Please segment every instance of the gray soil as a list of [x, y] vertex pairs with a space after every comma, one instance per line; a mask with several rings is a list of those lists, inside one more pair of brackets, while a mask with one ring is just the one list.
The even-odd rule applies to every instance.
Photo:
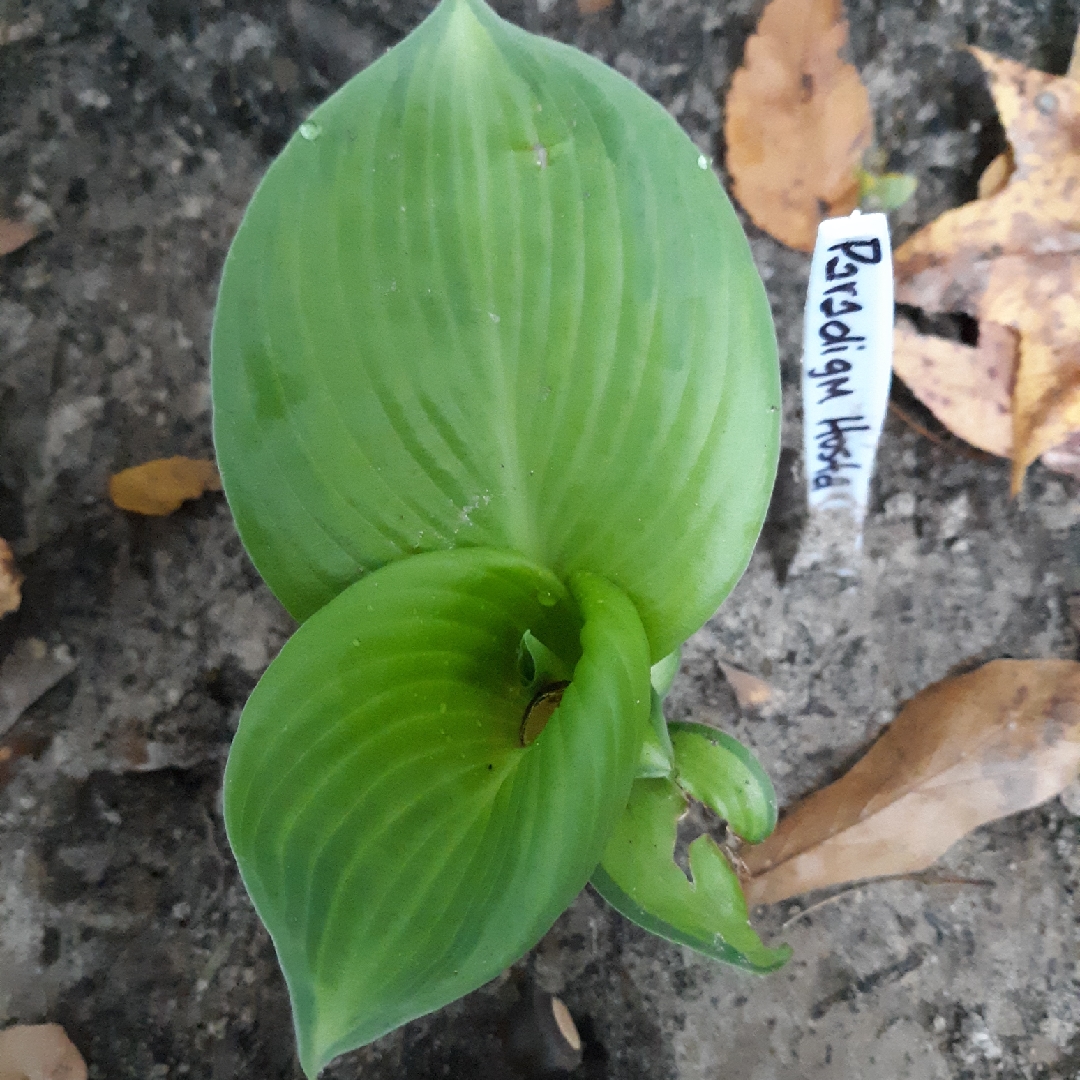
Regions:
[[[0, 0], [0, 19], [29, 31], [0, 49], [0, 214], [37, 219], [42, 235], [0, 263], [0, 535], [11, 539], [26, 577], [23, 609], [0, 622], [0, 659], [28, 637], [71, 652], [78, 666], [0, 738], [0, 1022], [61, 1022], [98, 1078], [298, 1078], [284, 983], [228, 853], [218, 804], [222, 764], [246, 694], [293, 627], [245, 558], [221, 495], [206, 496], [168, 519], [142, 519], [114, 510], [105, 495], [108, 474], [155, 456], [211, 454], [207, 339], [218, 272], [245, 203], [272, 156], [315, 102], [417, 24], [432, 0]], [[849, 892], [781, 929], [809, 900], [757, 913], [764, 935], [791, 943], [795, 958], [779, 974], [755, 979], [639, 932], [586, 890], [529, 957], [496, 983], [334, 1064], [332, 1078], [513, 1078], [501, 1036], [529, 983], [564, 997], [585, 1037], [581, 1077], [615, 1080], [1080, 1077], [1080, 999], [1077, 964], [1080, 821], [1067, 798], [975, 832], [944, 858], [946, 872], [992, 885], [891, 882]], [[797, 366], [808, 259], [747, 226], [776, 315], [785, 379], [784, 459], [769, 522], [749, 573], [720, 612], [688, 645], [668, 714], [720, 725], [757, 750], [785, 803], [841, 773], [913, 693], [960, 666], [997, 657], [1076, 657], [1067, 599], [1080, 590], [1080, 484], [1033, 467], [1022, 499], [1009, 501], [1007, 464], [977, 456], [933, 426], [931, 440], [890, 415], [881, 447], [861, 576], [846, 582], [796, 559], [805, 523]], [[883, 159], [920, 179], [918, 195], [892, 221], [898, 237], [974, 195], [978, 173], [1004, 145], [983, 78], [963, 46], [974, 43], [1050, 72], [1064, 72], [1080, 14], [1078, 0], [852, 0], [851, 54], [870, 90]], [[624, 0], [598, 16], [579, 16], [573, 0], [504, 0], [494, 5], [510, 20], [594, 52], [665, 103], [706, 153], [722, 161], [722, 102], [761, 0]], [[716, 664], [721, 657], [768, 679], [778, 696], [767, 711], [741, 711]], [[899, 405], [933, 425], [896, 389]]]

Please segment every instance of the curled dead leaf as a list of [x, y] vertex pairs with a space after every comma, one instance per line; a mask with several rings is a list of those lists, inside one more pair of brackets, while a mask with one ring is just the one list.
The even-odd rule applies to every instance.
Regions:
[[726, 680], [731, 687], [741, 708], [759, 708], [770, 703], [773, 698], [773, 689], [767, 682], [744, 670], [723, 661], [717, 662]]
[[0, 617], [13, 612], [19, 608], [21, 601], [21, 584], [24, 579], [17, 571], [12, 550], [4, 539], [0, 537]]
[[30, 223], [0, 218], [0, 257], [18, 250], [36, 236], [36, 228]]
[[123, 510], [149, 516], [165, 516], [177, 510], [184, 501], [200, 497], [207, 491], [221, 491], [221, 479], [213, 461], [176, 456], [168, 459], [158, 459], [125, 470], [112, 476], [109, 482], [109, 492], [114, 505]]
[[[983, 184], [987, 196], [947, 212], [909, 239], [895, 252], [896, 300], [932, 312], [961, 312], [979, 319], [981, 329], [987, 322], [1010, 328], [1018, 335], [1017, 367], [1011, 395], [1013, 491], [1019, 491], [1026, 468], [1037, 458], [1068, 441], [1080, 428], [1080, 233], [1075, 192], [1080, 189], [1080, 144], [1075, 134], [1080, 124], [1080, 81], [1030, 70], [1015, 62], [972, 49], [985, 71], [1011, 146], [1015, 167], [1002, 178], [1003, 165]], [[998, 389], [991, 385], [986, 390], [994, 398]]]
[[57, 1024], [17, 1025], [0, 1032], [0, 1080], [86, 1080], [88, 1073], [84, 1060], [61, 1026]]
[[735, 74], [726, 102], [725, 134], [728, 170], [732, 177], [734, 195], [757, 225], [790, 247], [811, 252], [821, 219], [850, 213], [859, 201], [858, 167], [871, 143], [873, 129], [868, 95], [855, 68], [838, 57], [848, 35], [841, 0], [772, 0], [763, 13], [755, 34], [747, 42], [743, 65]]
[[804, 892], [864, 879], [918, 872], [928, 867], [956, 841], [980, 825], [1034, 806], [1061, 792], [1080, 772], [1080, 662], [1057, 660], [997, 660], [970, 673], [931, 685], [913, 698], [863, 758], [838, 781], [798, 802], [764, 843], [741, 851], [748, 872], [747, 897], [754, 903], [773, 903]]
[[1008, 182], [1015, 168], [1013, 157], [1011, 150], [1007, 150], [994, 158], [980, 176], [977, 186], [977, 194], [979, 199], [990, 198], [1002, 190]]

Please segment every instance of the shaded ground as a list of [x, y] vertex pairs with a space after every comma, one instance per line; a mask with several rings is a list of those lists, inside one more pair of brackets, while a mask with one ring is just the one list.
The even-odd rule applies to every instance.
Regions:
[[[217, 275], [242, 209], [266, 163], [309, 109], [349, 73], [398, 39], [433, 5], [425, 0], [312, 0], [311, 5], [253, 0], [0, 0], [0, 20], [31, 27], [29, 37], [0, 48], [0, 210], [40, 220], [44, 235], [0, 264], [0, 534], [12, 540], [27, 579], [22, 611], [0, 622], [0, 657], [27, 636], [72, 650], [79, 667], [3, 737], [13, 756], [0, 766], [0, 1022], [60, 1020], [100, 1078], [297, 1078], [284, 987], [228, 854], [217, 803], [221, 765], [245, 695], [292, 628], [243, 555], [221, 496], [210, 496], [159, 522], [115, 512], [104, 497], [107, 474], [154, 456], [210, 454], [207, 339]], [[587, 1037], [581, 1076], [614, 1080], [792, 1080], [879, 1075], [892, 1078], [1073, 1077], [1080, 1074], [1080, 998], [1076, 973], [1080, 821], [1058, 801], [970, 836], [945, 861], [960, 875], [994, 880], [992, 889], [889, 883], [848, 894], [787, 928], [796, 959], [778, 975], [755, 980], [648, 937], [584, 894], [516, 973], [336, 1064], [333, 1078], [510, 1077], [498, 1033], [526, 975], [565, 997]], [[780, 481], [761, 550], [734, 596], [688, 647], [669, 711], [724, 726], [757, 749], [786, 801], [839, 773], [913, 692], [965, 661], [1003, 656], [1076, 656], [1065, 600], [1080, 589], [1079, 485], [1034, 468], [1023, 499], [1009, 503], [1007, 468], [929, 441], [890, 417], [875, 482], [866, 567], [857, 584], [789, 571], [803, 522], [797, 363], [807, 259], [749, 230], [775, 308], [785, 371], [785, 448]], [[971, 42], [1056, 73], [1065, 70], [1080, 11], [1077, 0], [860, 0], [850, 5], [853, 57], [868, 83], [887, 164], [919, 176], [919, 195], [894, 221], [899, 236], [973, 195], [977, 175], [1003, 144], [978, 66], [959, 49]], [[600, 17], [580, 17], [572, 0], [509, 0], [494, 5], [514, 22], [590, 49], [661, 99], [708, 154], [719, 154], [720, 101], [762, 5], [759, 1], [625, 0]], [[782, 697], [770, 714], [741, 714], [715, 663], [720, 655], [768, 678]], [[800, 906], [789, 903], [760, 919], [770, 934]]]

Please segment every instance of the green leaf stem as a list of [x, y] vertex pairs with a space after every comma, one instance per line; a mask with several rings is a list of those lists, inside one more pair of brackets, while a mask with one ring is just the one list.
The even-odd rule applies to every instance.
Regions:
[[[648, 642], [633, 606], [617, 588], [591, 574], [574, 575], [567, 590], [553, 575], [511, 554], [474, 549], [404, 559], [360, 580], [307, 621], [271, 665], [245, 708], [225, 773], [225, 813], [229, 836], [247, 888], [274, 941], [290, 989], [304, 1068], [311, 1077], [334, 1056], [466, 993], [498, 974], [538, 940], [586, 882], [627, 799], [649, 714]], [[517, 652], [525, 630], [573, 664], [573, 678], [543, 731], [527, 748], [520, 745], [520, 723], [536, 689], [522, 680]]]

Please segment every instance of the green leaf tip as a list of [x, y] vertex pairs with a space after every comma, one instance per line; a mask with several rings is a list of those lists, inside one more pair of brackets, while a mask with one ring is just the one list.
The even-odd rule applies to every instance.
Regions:
[[[292, 998], [302, 1063], [310, 1076], [335, 1056], [461, 996], [497, 975], [537, 941], [585, 884], [628, 797], [649, 715], [649, 656], [644, 631], [629, 599], [600, 577], [580, 573], [565, 588], [550, 573], [508, 553], [471, 549], [402, 559], [352, 585], [304, 624], [271, 665], [244, 710], [226, 769], [224, 799], [227, 832], [246, 886], [275, 943]], [[546, 726], [526, 749], [518, 735], [532, 689], [521, 682], [518, 651], [526, 629], [572, 665], [572, 679]], [[540, 602], [542, 593], [557, 597], [555, 607]]]

